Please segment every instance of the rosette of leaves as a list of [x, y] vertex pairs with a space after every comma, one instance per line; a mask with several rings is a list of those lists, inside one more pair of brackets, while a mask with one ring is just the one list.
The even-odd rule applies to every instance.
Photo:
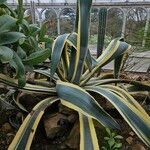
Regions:
[[[19, 88], [17, 82], [13, 79], [1, 74], [0, 77], [0, 81], [13, 87], [21, 91], [26, 92], [46, 94], [50, 96], [39, 102], [28, 115], [20, 127], [14, 139], [9, 147], [9, 150], [16, 149], [18, 150], [23, 149], [29, 150], [38, 125], [46, 109], [51, 105], [57, 101], [59, 101], [64, 105], [78, 112], [80, 125], [80, 150], [98, 150], [100, 149], [95, 129], [94, 120], [98, 121], [99, 123], [108, 128], [115, 128], [119, 129], [119, 125], [111, 115], [107, 112], [102, 107], [93, 96], [93, 92], [109, 101], [116, 109], [133, 130], [146, 145], [150, 147], [150, 118], [143, 108], [140, 105], [126, 90], [120, 87], [120, 83], [125, 83], [128, 85], [132, 85], [127, 89], [131, 91], [138, 90], [150, 90], [150, 85], [139, 82], [119, 79], [119, 74], [122, 62], [123, 54], [132, 47], [125, 42], [119, 39], [114, 39], [98, 58], [96, 60], [92, 57], [88, 48], [88, 33], [90, 18], [90, 11], [92, 3], [92, 0], [77, 0], [77, 13], [76, 24], [74, 33], [61, 35], [56, 38], [53, 44], [51, 58], [50, 70], [35, 70], [39, 73], [48, 78], [47, 84], [41, 81], [40, 85], [28, 84], [22, 88]], [[94, 77], [95, 73], [103, 66], [113, 60], [115, 60], [114, 71], [114, 78], [98, 78]], [[48, 87], [51, 80], [54, 84], [54, 86]]]
[[[21, 0], [17, 1], [19, 2], [18, 9], [14, 11], [7, 5], [6, 0], [2, 0], [0, 4], [0, 63], [3, 64], [7, 64], [9, 63], [11, 67], [15, 68], [16, 72], [16, 78], [18, 79], [18, 83], [21, 87], [25, 85], [25, 66], [33, 66], [38, 64], [46, 60], [50, 56], [51, 46], [52, 39], [46, 37], [46, 24], [48, 23], [44, 23], [42, 27], [40, 29], [37, 25], [33, 24], [29, 24], [24, 17], [23, 1]], [[40, 47], [39, 43], [47, 43], [48, 47]]]

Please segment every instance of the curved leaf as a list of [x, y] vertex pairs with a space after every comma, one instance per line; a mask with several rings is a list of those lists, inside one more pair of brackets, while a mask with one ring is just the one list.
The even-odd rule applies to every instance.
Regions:
[[40, 74], [45, 75], [45, 76], [50, 78], [56, 81], [56, 80], [60, 79], [59, 78], [56, 74], [52, 77], [50, 73], [50, 69], [45, 70], [41, 69], [37, 69], [39, 70], [34, 70], [34, 72], [36, 72]]
[[8, 15], [3, 15], [1, 16], [0, 17], [0, 33], [8, 32], [9, 31], [14, 27], [15, 27], [17, 21], [18, 20]]
[[28, 112], [25, 108], [19, 101], [19, 95], [21, 95], [17, 93], [19, 92], [15, 93], [14, 93], [12, 97], [13, 99], [13, 100], [18, 107], [20, 109], [24, 112]]
[[56, 87], [56, 91], [59, 97], [64, 102], [62, 102], [67, 104], [67, 106], [80, 112], [87, 116], [89, 116], [95, 119], [105, 126], [115, 128], [119, 128], [118, 124], [116, 122], [113, 118], [111, 118], [109, 114], [105, 112], [105, 111], [96, 101], [92, 96], [83, 89], [78, 86], [75, 85], [70, 83], [58, 81]]
[[98, 143], [98, 141], [94, 125], [92, 118], [87, 117], [83, 115], [80, 113], [79, 112], [80, 128], [80, 150], [100, 150]]
[[14, 139], [10, 145], [8, 149], [8, 150], [17, 149], [19, 150], [23, 149], [30, 150], [30, 146], [31, 146], [34, 135], [36, 131], [38, 125], [44, 113], [45, 109], [55, 102], [59, 100], [58, 99], [54, 97], [52, 98], [48, 98], [40, 102], [33, 108], [32, 112], [28, 115], [19, 129]]
[[39, 93], [44, 94], [51, 95], [55, 96], [56, 95], [56, 91], [55, 88], [43, 87], [43, 86], [28, 84], [27, 82], [26, 85], [23, 87], [19, 87], [17, 83], [17, 80], [9, 77], [3, 74], [0, 74], [0, 82], [1, 82], [8, 85], [16, 88], [21, 91], [23, 91], [29, 93]]
[[5, 46], [0, 46], [0, 59], [2, 63], [8, 63], [13, 57], [13, 50], [12, 50], [9, 48]]
[[77, 58], [76, 60], [74, 73], [73, 78], [73, 82], [77, 84], [79, 83], [81, 76], [81, 75], [83, 71], [84, 62], [86, 58], [87, 54], [88, 46], [88, 34], [90, 19], [90, 11], [92, 3], [92, 0], [79, 0], [78, 5], [79, 12], [78, 16], [79, 14], [78, 23], [78, 29], [77, 46]]
[[67, 77], [68, 81], [69, 81], [73, 82], [71, 80], [73, 76], [75, 67], [76, 53], [76, 49], [73, 47], [71, 47], [70, 50], [70, 58], [68, 72], [68, 76]]
[[4, 33], [1, 33], [0, 36], [0, 45], [4, 45], [14, 43], [18, 41], [20, 39], [25, 37], [26, 36], [22, 33], [18, 32], [8, 32]]
[[30, 45], [28, 46], [33, 48], [30, 50], [29, 48], [30, 51], [33, 50], [32, 52], [34, 52], [38, 50], [38, 40], [37, 42], [36, 37], [30, 36], [29, 36], [27, 40], [28, 43], [26, 43]]
[[30, 36], [32, 36], [36, 37], [40, 31], [40, 29], [37, 24], [32, 24], [28, 26], [30, 27], [29, 28]]
[[[17, 15], [15, 11], [10, 7], [9, 7], [7, 3], [3, 3], [1, 4], [0, 4], [2, 8], [5, 8], [9, 10], [11, 14], [12, 17], [17, 18]], [[2, 1], [3, 1], [4, 0], [2, 0]]]
[[23, 60], [23, 63], [30, 65], [36, 65], [43, 62], [48, 58], [49, 58], [51, 50], [50, 52], [50, 49], [45, 49], [47, 50], [40, 50], [36, 52], [33, 53], [26, 58], [28, 59]]
[[150, 84], [148, 83], [149, 84], [137, 81], [133, 81], [124, 79], [105, 79], [99, 80], [99, 79], [97, 80], [93, 80], [86, 83], [86, 87], [88, 85], [95, 85], [95, 86], [108, 84], [115, 83], [124, 83], [129, 84], [134, 86], [127, 87], [129, 88], [127, 89], [131, 92], [134, 91], [141, 91], [139, 90], [144, 91], [150, 91]]
[[96, 60], [91, 54], [89, 48], [87, 52], [86, 62], [88, 66], [90, 72], [91, 71], [92, 71], [93, 66], [97, 65], [97, 61]]
[[63, 50], [66, 42], [66, 40], [69, 35], [70, 34], [63, 34], [65, 35], [61, 35], [56, 38], [53, 44], [52, 52], [51, 57], [51, 71], [50, 69], [51, 73], [51, 75], [52, 77], [55, 73], [59, 63], [62, 53]]
[[112, 92], [107, 89], [99, 87], [91, 86], [93, 87], [87, 87], [86, 90], [94, 92], [99, 94], [104, 97], [111, 102], [114, 106], [119, 112], [130, 126], [143, 141], [146, 145], [150, 146], [150, 117], [145, 117], [145, 115], [138, 110], [135, 106], [128, 102], [127, 101], [125, 98], [119, 96]]
[[65, 79], [66, 78], [68, 74], [69, 62], [69, 58], [68, 47], [68, 43], [66, 43], [64, 47], [64, 49], [62, 53], [62, 59], [61, 57], [62, 62], [62, 66]]
[[25, 81], [26, 83], [25, 76], [25, 69], [23, 64], [20, 58], [14, 50], [13, 55], [13, 59], [9, 61], [11, 62], [9, 62], [12, 67], [15, 68], [16, 72], [16, 76], [18, 80], [18, 85], [21, 87], [25, 86]]
[[149, 117], [148, 114], [146, 112], [142, 107], [129, 93], [117, 86], [109, 85], [102, 85], [100, 86], [106, 88], [115, 93], [121, 97], [125, 98], [125, 100], [128, 100], [126, 101], [133, 105], [142, 113], [144, 113], [142, 114], [146, 117], [147, 115], [149, 119]]
[[[79, 53], [77, 48], [77, 37], [78, 37], [77, 33], [73, 32], [67, 39], [67, 43], [71, 46], [70, 51], [70, 64], [68, 72], [69, 76], [68, 74], [68, 78], [69, 82], [71, 80], [72, 83], [73, 79], [72, 79], [75, 73], [74, 71], [77, 57], [77, 53]], [[87, 51], [86, 62], [87, 65], [89, 70], [91, 71], [92, 67], [96, 65], [97, 63], [96, 59], [92, 56], [91, 55], [89, 48]]]
[[95, 66], [94, 66], [91, 72], [87, 71], [86, 72], [82, 77], [82, 81], [83, 80], [80, 84], [80, 85], [84, 85], [94, 74], [97, 70], [105, 65], [114, 59], [118, 57], [126, 51], [130, 49], [131, 47], [130, 45], [125, 42], [120, 41], [117, 39], [116, 39], [112, 41], [109, 45], [103, 52], [98, 59], [97, 58], [98, 64]]
[[27, 56], [25, 51], [19, 46], [17, 48], [17, 52], [18, 56], [22, 59], [25, 59], [26, 57]]

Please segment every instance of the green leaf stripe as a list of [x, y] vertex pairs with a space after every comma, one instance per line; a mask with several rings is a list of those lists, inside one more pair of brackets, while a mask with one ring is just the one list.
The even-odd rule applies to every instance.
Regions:
[[[103, 125], [109, 127], [115, 128], [119, 128], [119, 126], [113, 118], [107, 113], [105, 111], [96, 101], [91, 95], [81, 88], [80, 87], [70, 83], [59, 81], [58, 80], [56, 87], [56, 91], [60, 99], [69, 103], [67, 106], [70, 107], [71, 105], [72, 103], [73, 109], [74, 109], [78, 111], [83, 113], [84, 115], [89, 116], [90, 116], [98, 121]], [[70, 104], [70, 106], [68, 105]]]
[[65, 35], [61, 35], [56, 38], [53, 44], [52, 52], [51, 57], [51, 75], [52, 77], [55, 73], [59, 63], [62, 53], [63, 50], [68, 36], [70, 35], [68, 34], [63, 34]]
[[128, 102], [121, 97], [112, 92], [107, 89], [106, 89], [99, 87], [87, 87], [86, 90], [98, 93], [99, 94], [104, 97], [111, 102], [114, 106], [120, 113], [130, 126], [143, 141], [146, 145], [150, 146], [150, 116], [149, 118], [141, 113], [141, 112]]
[[109, 45], [103, 52], [97, 60], [98, 64], [94, 67], [93, 68], [91, 72], [87, 71], [85, 71], [87, 72], [83, 74], [82, 79], [83, 81], [79, 84], [81, 85], [83, 85], [95, 74], [93, 73], [97, 72], [97, 70], [106, 64], [122, 54], [129, 49], [130, 49], [131, 46], [129, 45], [125, 42], [120, 41], [117, 39], [116, 39], [112, 41]]
[[28, 59], [23, 60], [23, 63], [26, 64], [32, 65], [36, 65], [43, 62], [48, 58], [49, 58], [51, 50], [50, 49], [42, 50], [42, 49], [38, 51], [33, 53], [26, 58]]
[[82, 113], [79, 113], [80, 127], [80, 149], [83, 150], [99, 150], [99, 147], [97, 138], [95, 129], [94, 124], [92, 118], [86, 116], [81, 114]]
[[23, 87], [19, 87], [16, 79], [14, 79], [2, 74], [0, 74], [0, 82], [1, 82], [8, 85], [16, 88], [21, 91], [32, 93], [40, 93], [45, 94], [56, 95], [56, 91], [55, 88], [50, 88], [37, 85], [34, 85], [26, 83], [27, 84]]
[[88, 34], [90, 19], [90, 11], [92, 3], [92, 0], [79, 0], [78, 6], [79, 10], [79, 14], [78, 29], [77, 47], [78, 52], [77, 53], [77, 58], [76, 62], [75, 69], [73, 77], [73, 82], [77, 84], [79, 84], [79, 83], [81, 76], [81, 75], [83, 71], [84, 62], [86, 58], [87, 54], [88, 46]]
[[32, 112], [28, 115], [19, 129], [14, 139], [10, 145], [8, 149], [9, 150], [16, 150], [14, 149], [18, 150], [21, 149], [19, 150], [27, 149], [25, 150], [30, 150], [30, 147], [36, 130], [40, 120], [44, 113], [44, 110], [52, 104], [57, 101], [58, 101], [58, 99], [54, 97], [52, 98], [48, 98], [40, 102], [33, 108]]

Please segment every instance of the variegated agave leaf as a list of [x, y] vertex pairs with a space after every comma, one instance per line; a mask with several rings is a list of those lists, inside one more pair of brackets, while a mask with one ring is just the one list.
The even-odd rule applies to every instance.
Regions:
[[[47, 87], [40, 85], [27, 84], [22, 88], [18, 86], [17, 81], [0, 74], [0, 81], [24, 92], [41, 93], [46, 94], [50, 97], [40, 102], [34, 107], [32, 112], [28, 115], [21, 126], [9, 148], [9, 150], [16, 149], [24, 149], [29, 150], [38, 124], [43, 114], [45, 109], [53, 103], [59, 100], [64, 105], [79, 112], [80, 130], [80, 150], [100, 150], [93, 120], [96, 120], [104, 126], [112, 128], [119, 128], [118, 124], [100, 105], [90, 93], [93, 92], [107, 99], [118, 111], [133, 130], [147, 146], [150, 146], [150, 117], [140, 105], [127, 91], [122, 89], [118, 86], [114, 86], [113, 83], [121, 84], [119, 83], [124, 83], [132, 85], [129, 89], [131, 91], [141, 88], [150, 91], [150, 85], [140, 82], [118, 79], [122, 64], [121, 64], [124, 53], [129, 50], [131, 46], [118, 38], [114, 39], [97, 59], [93, 58], [88, 47], [88, 33], [90, 21], [90, 13], [92, 2], [92, 0], [77, 0], [77, 13], [75, 27], [75, 33], [59, 35], [55, 40], [52, 48], [50, 70], [35, 70], [35, 71], [54, 81], [54, 87]], [[115, 79], [97, 79], [93, 78], [96, 72], [102, 67], [114, 59], [115, 61], [115, 66], [114, 73]]]

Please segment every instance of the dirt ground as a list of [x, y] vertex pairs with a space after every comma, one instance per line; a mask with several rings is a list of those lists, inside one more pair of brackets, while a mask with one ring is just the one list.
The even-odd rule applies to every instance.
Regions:
[[[65, 134], [59, 137], [52, 140], [52, 139], [47, 138], [44, 129], [42, 120], [37, 130], [36, 135], [32, 144], [31, 149], [32, 150], [50, 150], [48, 149], [55, 150], [59, 150], [63, 149], [69, 150], [72, 148], [67, 147], [64, 143], [65, 139], [67, 138]], [[123, 135], [123, 140], [121, 140], [121, 142], [123, 145], [122, 150], [148, 150], [149, 148], [139, 139], [126, 122], [122, 119], [120, 115], [115, 112], [117, 111], [112, 110], [110, 111], [114, 111], [114, 115], [111, 113], [120, 125], [121, 127], [121, 131], [117, 131], [122, 137]], [[7, 111], [2, 111], [0, 109], [0, 150], [6, 150], [13, 139], [17, 131], [17, 126], [18, 125], [14, 126], [12, 120], [10, 122], [10, 116], [12, 116], [12, 114], [17, 115], [19, 115], [19, 112], [15, 111], [15, 112], [11, 110]], [[141, 80], [145, 81], [150, 82], [150, 80], [149, 75], [138, 74], [134, 74], [130, 73], [129, 75], [127, 72], [128, 78], [141, 81]], [[97, 133], [98, 137], [102, 137], [106, 135], [105, 134], [103, 130], [101, 133], [100, 129], [97, 129]], [[145, 108], [146, 106], [147, 108], [147, 103], [144, 103], [144, 105], [143, 105], [143, 101], [140, 102]], [[4, 91], [1, 89], [0, 94], [3, 92], [6, 92], [5, 89], [3, 89]], [[149, 105], [150, 105], [150, 101], [148, 104]], [[103, 142], [99, 144], [101, 145]], [[78, 150], [78, 148], [75, 149]], [[19, 121], [18, 124], [20, 123]]]

